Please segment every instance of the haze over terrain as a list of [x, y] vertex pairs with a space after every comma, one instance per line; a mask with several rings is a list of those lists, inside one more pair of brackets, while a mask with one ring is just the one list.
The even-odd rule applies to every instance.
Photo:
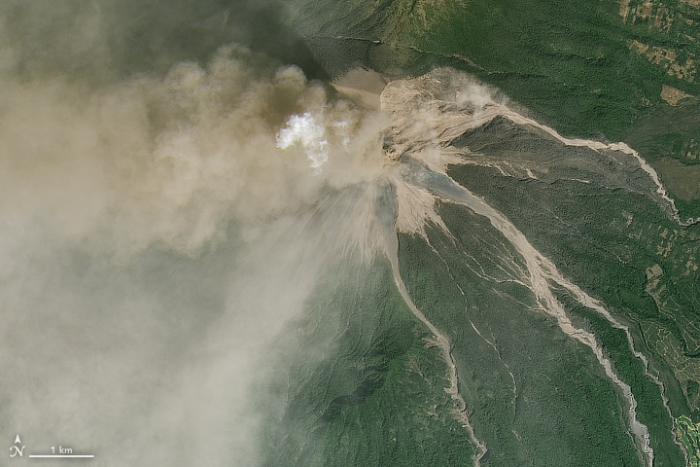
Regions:
[[[9, 1], [0, 6], [0, 307], [4, 319], [0, 339], [0, 428], [11, 446], [18, 433], [30, 453], [45, 453], [58, 444], [95, 456], [90, 466], [444, 465], [588, 465], [695, 466], [700, 460], [698, 277], [700, 234], [694, 179], [681, 177], [673, 164], [685, 164], [691, 172], [696, 103], [693, 44], [681, 70], [668, 64], [674, 82], [653, 81], [665, 103], [637, 105], [605, 83], [621, 59], [608, 39], [600, 39], [599, 58], [578, 70], [585, 77], [601, 66], [600, 90], [584, 78], [565, 106], [532, 81], [576, 77], [576, 70], [553, 71], [543, 57], [538, 69], [525, 58], [504, 57], [496, 37], [483, 35], [498, 51], [488, 64], [467, 25], [486, 2], [371, 3], [240, 1], [99, 1], [85, 3]], [[496, 3], [489, 21], [502, 21], [503, 33], [528, 27], [540, 10], [532, 10], [518, 21], [499, 17], [508, 2]], [[593, 6], [627, 29], [633, 5], [612, 12], [597, 3]], [[643, 130], [667, 114], [679, 122], [679, 131]], [[692, 1], [679, 8], [697, 37]], [[656, 60], [653, 49], [631, 43], [628, 52]], [[528, 41], [532, 63], [550, 53]], [[468, 11], [464, 25], [451, 19], [454, 11]], [[636, 83], [648, 68], [633, 68]]]

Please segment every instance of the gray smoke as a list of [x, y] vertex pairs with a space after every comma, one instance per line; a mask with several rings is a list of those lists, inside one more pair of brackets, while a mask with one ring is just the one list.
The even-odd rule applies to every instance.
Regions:
[[[256, 436], [262, 422], [259, 385], [265, 376], [265, 358], [288, 321], [300, 315], [319, 278], [331, 265], [363, 263], [377, 252], [372, 220], [377, 190], [370, 182], [380, 176], [384, 160], [380, 140], [385, 118], [340, 98], [327, 86], [306, 76], [322, 76], [302, 47], [300, 56], [286, 56], [294, 45], [286, 31], [263, 33], [255, 28], [274, 17], [268, 5], [175, 2], [9, 2], [0, 7], [0, 265], [0, 367], [5, 375], [0, 392], [0, 430], [10, 443], [19, 432], [31, 452], [44, 451], [59, 444], [98, 455], [93, 465], [254, 465], [260, 461]], [[271, 54], [274, 43], [288, 44]]]

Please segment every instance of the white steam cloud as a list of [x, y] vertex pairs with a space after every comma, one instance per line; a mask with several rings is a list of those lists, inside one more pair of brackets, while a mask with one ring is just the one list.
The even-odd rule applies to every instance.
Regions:
[[[380, 139], [387, 119], [335, 97], [321, 83], [309, 82], [298, 67], [278, 66], [242, 47], [223, 47], [205, 66], [184, 61], [162, 76], [141, 74], [99, 86], [57, 75], [21, 78], [12, 64], [0, 67], [0, 295], [4, 323], [0, 330], [0, 366], [8, 376], [0, 395], [0, 430], [9, 439], [19, 432], [34, 451], [62, 442], [97, 455], [94, 466], [146, 465], [255, 466], [263, 461], [257, 443], [262, 417], [255, 386], [264, 375], [265, 356], [288, 321], [301, 315], [322, 271], [341, 261], [344, 268], [367, 260], [377, 249], [372, 213], [378, 193], [368, 182], [380, 176], [384, 160]], [[352, 187], [342, 199], [336, 193]]]
[[[121, 254], [139, 251], [157, 242], [192, 254], [213, 240], [220, 240], [231, 217], [245, 222], [262, 221], [316, 202], [322, 190], [330, 186], [338, 188], [371, 176], [382, 163], [379, 134], [382, 122], [377, 116], [366, 117], [347, 102], [331, 101], [321, 84], [307, 82], [300, 69], [292, 67], [278, 69], [253, 64], [261, 59], [241, 48], [223, 49], [206, 68], [188, 62], [176, 66], [162, 79], [143, 77], [88, 93], [78, 85], [58, 80], [28, 83], [4, 79], [0, 99], [4, 110], [0, 116], [0, 184], [7, 195], [0, 202], [9, 229], [21, 230], [36, 219], [71, 238], [81, 238]], [[327, 164], [323, 177], [312, 176]]]
[[[393, 184], [398, 203], [397, 228], [404, 232], [426, 236], [425, 223], [447, 229], [436, 211], [436, 194], [403, 173], [396, 160], [404, 155], [440, 174], [458, 157], [444, 150], [451, 139], [505, 112], [492, 91], [450, 71], [393, 84], [378, 98], [385, 83], [378, 75], [355, 70], [337, 84], [337, 92], [353, 95], [358, 104], [337, 97], [335, 91], [308, 79], [298, 67], [279, 65], [240, 46], [222, 47], [205, 65], [183, 61], [164, 74], [130, 75], [99, 84], [60, 73], [21, 75], [22, 44], [13, 44], [0, 20], [0, 271], [0, 306], [4, 317], [0, 333], [0, 366], [5, 376], [0, 394], [0, 430], [10, 440], [17, 431], [37, 450], [62, 441], [97, 454], [94, 466], [254, 466], [263, 462], [257, 441], [262, 421], [256, 384], [264, 377], [266, 359], [283, 327], [303, 312], [322, 275], [334, 267], [363, 267], [384, 248], [376, 211], [386, 184]], [[97, 63], [109, 66], [109, 40], [99, 34], [109, 19], [109, 9], [97, 9], [99, 18], [89, 30], [99, 47]], [[83, 53], [85, 40], [69, 49], [69, 60]], [[384, 138], [391, 140], [392, 153], [384, 155]], [[79, 19], [69, 29], [82, 32]]]
[[311, 167], [317, 171], [328, 161], [328, 148], [329, 144], [326, 138], [326, 133], [325, 129], [317, 120], [315, 116], [308, 112], [303, 114], [291, 116], [287, 122], [287, 126], [280, 131], [277, 138], [277, 147], [281, 149], [287, 149], [297, 143], [303, 147], [310, 161]]

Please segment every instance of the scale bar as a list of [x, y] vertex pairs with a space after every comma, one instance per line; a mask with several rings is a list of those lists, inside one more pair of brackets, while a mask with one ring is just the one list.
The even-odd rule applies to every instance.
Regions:
[[87, 459], [96, 457], [92, 454], [31, 454], [27, 456], [30, 458], [57, 459], [55, 458], [83, 458]]

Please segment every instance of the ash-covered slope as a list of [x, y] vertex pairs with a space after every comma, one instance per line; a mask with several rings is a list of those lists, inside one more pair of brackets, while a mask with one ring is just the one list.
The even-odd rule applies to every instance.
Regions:
[[[476, 465], [620, 465], [676, 465], [683, 462], [685, 447], [675, 439], [674, 417], [687, 407], [675, 380], [665, 369], [669, 362], [659, 358], [640, 328], [647, 322], [661, 322], [662, 315], [636, 308], [650, 305], [648, 300], [632, 298], [633, 280], [644, 280], [644, 271], [629, 255], [643, 252], [646, 241], [630, 234], [637, 228], [649, 228], [657, 222], [692, 234], [696, 228], [680, 219], [654, 171], [629, 146], [563, 138], [553, 130], [509, 108], [506, 99], [455, 70], [441, 69], [417, 78], [390, 82], [381, 95], [381, 105], [392, 121], [383, 138], [388, 161], [380, 178], [388, 182], [394, 197], [396, 241], [388, 231], [383, 244], [401, 298], [428, 335], [424, 340], [444, 365], [443, 386], [452, 399], [452, 416], [460, 423], [473, 449], [468, 458]], [[414, 371], [404, 357], [366, 351], [351, 359], [384, 358], [388, 367], [354, 375], [360, 386], [304, 413], [308, 434], [282, 435], [299, 466], [320, 461], [346, 465], [383, 459], [383, 448], [366, 444], [380, 426], [394, 426], [394, 410], [364, 413], [386, 396], [393, 379]], [[338, 332], [337, 356], [330, 355], [315, 368], [334, 367], [339, 381], [349, 377], [344, 362], [353, 343], [349, 328]], [[327, 438], [341, 426], [355, 425], [355, 435], [339, 446]], [[599, 219], [610, 243], [595, 244], [598, 229], [583, 229], [592, 217]], [[432, 429], [430, 422], [421, 422], [423, 429], [408, 429], [414, 440]], [[300, 413], [293, 411], [282, 419], [298, 430]], [[382, 383], [368, 392], [361, 390], [364, 377]], [[398, 376], [387, 370], [394, 359], [404, 368]], [[542, 195], [536, 204], [525, 202], [531, 191]], [[311, 375], [303, 388], [310, 391], [318, 382]], [[432, 413], [410, 408], [414, 418]], [[597, 199], [597, 203], [577, 203], [583, 197]], [[628, 258], [611, 252], [623, 247]], [[330, 418], [327, 407], [335, 407]]]
[[[103, 1], [84, 11], [60, 2], [45, 10], [19, 1], [2, 6], [0, 66], [0, 222], [1, 367], [6, 375], [0, 394], [0, 431], [13, 438], [18, 431], [33, 452], [64, 439], [77, 451], [95, 452], [95, 465], [244, 465], [568, 465], [680, 465], [693, 460], [698, 406], [698, 224], [679, 209], [660, 177], [631, 144], [565, 137], [493, 89], [450, 67], [412, 77], [359, 70], [332, 83], [307, 78], [333, 76], [338, 67], [296, 42], [306, 37], [282, 13], [245, 2], [141, 4]], [[372, 24], [401, 30], [416, 15], [426, 26], [457, 4], [396, 3]], [[366, 36], [327, 40], [328, 48], [340, 41], [368, 45]], [[263, 32], [249, 30], [268, 18], [281, 27]], [[338, 62], [347, 67], [349, 56], [336, 49]], [[353, 23], [371, 20], [352, 9]]]

